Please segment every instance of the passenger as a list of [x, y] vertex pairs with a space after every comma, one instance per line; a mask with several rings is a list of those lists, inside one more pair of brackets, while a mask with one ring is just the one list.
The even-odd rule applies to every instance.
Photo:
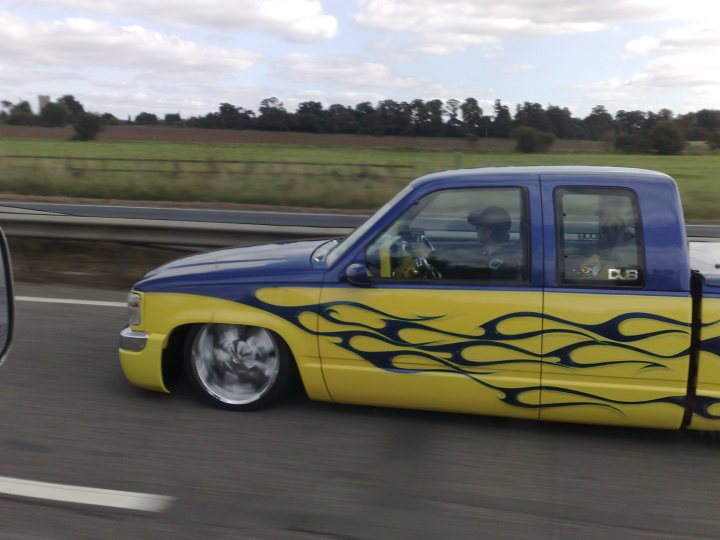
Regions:
[[601, 200], [598, 211], [598, 234], [597, 249], [578, 267], [583, 279], [612, 279], [613, 269], [626, 269], [635, 270], [638, 266], [638, 260], [637, 243], [633, 216], [628, 214], [627, 209], [618, 206], [613, 199]]
[[598, 214], [599, 216], [599, 225], [598, 244], [599, 256], [604, 259], [609, 258], [611, 251], [623, 240], [622, 233], [627, 230], [625, 210], [613, 204], [612, 198], [610, 201], [601, 201]]

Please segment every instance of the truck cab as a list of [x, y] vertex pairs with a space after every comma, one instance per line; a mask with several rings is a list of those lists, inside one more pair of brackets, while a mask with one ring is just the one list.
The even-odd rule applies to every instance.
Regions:
[[[362, 402], [366, 387], [376, 388], [377, 403], [392, 405], [399, 398], [393, 384], [384, 385], [398, 372], [413, 371], [414, 407], [434, 401], [433, 407], [536, 419], [678, 428], [683, 422], [691, 356], [692, 301], [688, 253], [682, 210], [674, 181], [661, 173], [615, 168], [550, 167], [469, 170], [431, 175], [413, 182], [411, 191], [345, 259], [366, 267], [371, 286], [342, 285], [345, 263], [333, 266], [337, 273], [327, 277], [320, 304], [340, 301], [376, 309], [425, 332], [428, 341], [423, 354], [402, 354], [385, 363], [383, 371], [368, 370], [366, 384], [357, 384], [358, 371], [347, 364], [368, 351], [329, 345], [320, 350], [326, 380], [340, 401]], [[508, 220], [494, 228], [507, 231], [501, 250], [487, 252], [482, 238], [493, 225], [477, 221], [486, 209], [503, 208]], [[413, 253], [418, 235], [428, 239], [433, 248], [414, 274], [401, 267], [418, 258]], [[438, 276], [423, 275], [422, 267], [436, 268]]]

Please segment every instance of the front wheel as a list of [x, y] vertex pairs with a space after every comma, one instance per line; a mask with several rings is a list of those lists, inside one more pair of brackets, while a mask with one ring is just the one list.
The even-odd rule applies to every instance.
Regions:
[[266, 329], [252, 326], [227, 324], [206, 324], [196, 328], [188, 337], [189, 348], [186, 357], [186, 365], [190, 380], [201, 395], [220, 408], [235, 410], [250, 410], [262, 407], [280, 396], [287, 386], [290, 375], [290, 364], [289, 353], [281, 339]]

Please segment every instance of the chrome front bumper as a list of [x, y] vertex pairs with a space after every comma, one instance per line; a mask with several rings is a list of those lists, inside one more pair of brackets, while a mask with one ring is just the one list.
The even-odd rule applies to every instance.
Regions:
[[145, 348], [148, 338], [148, 334], [134, 331], [129, 327], [125, 327], [121, 332], [119, 342], [119, 348], [123, 350], [137, 352], [141, 351]]

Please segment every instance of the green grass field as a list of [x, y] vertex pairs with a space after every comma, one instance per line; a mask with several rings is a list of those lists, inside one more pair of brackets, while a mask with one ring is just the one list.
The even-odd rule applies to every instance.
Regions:
[[[0, 139], [0, 192], [32, 196], [54, 196], [129, 200], [256, 204], [325, 208], [372, 209], [378, 207], [411, 179], [426, 173], [445, 169], [513, 165], [596, 165], [646, 168], [665, 172], [677, 180], [682, 194], [687, 218], [696, 220], [720, 221], [720, 154], [705, 153], [674, 156], [627, 155], [610, 153], [576, 153], [522, 154], [511, 152], [454, 152], [419, 149], [379, 149], [352, 147], [320, 146], [180, 143], [157, 141], [83, 143], [35, 139]], [[14, 159], [13, 155], [102, 158], [106, 161]], [[232, 161], [273, 161], [265, 164], [242, 163], [226, 164], [217, 162]], [[407, 168], [367, 167], [363, 164], [403, 165]], [[142, 163], [143, 159], [166, 159], [168, 163]], [[172, 160], [202, 160], [199, 164], [177, 163]], [[287, 162], [310, 162], [314, 165], [300, 165]]]

